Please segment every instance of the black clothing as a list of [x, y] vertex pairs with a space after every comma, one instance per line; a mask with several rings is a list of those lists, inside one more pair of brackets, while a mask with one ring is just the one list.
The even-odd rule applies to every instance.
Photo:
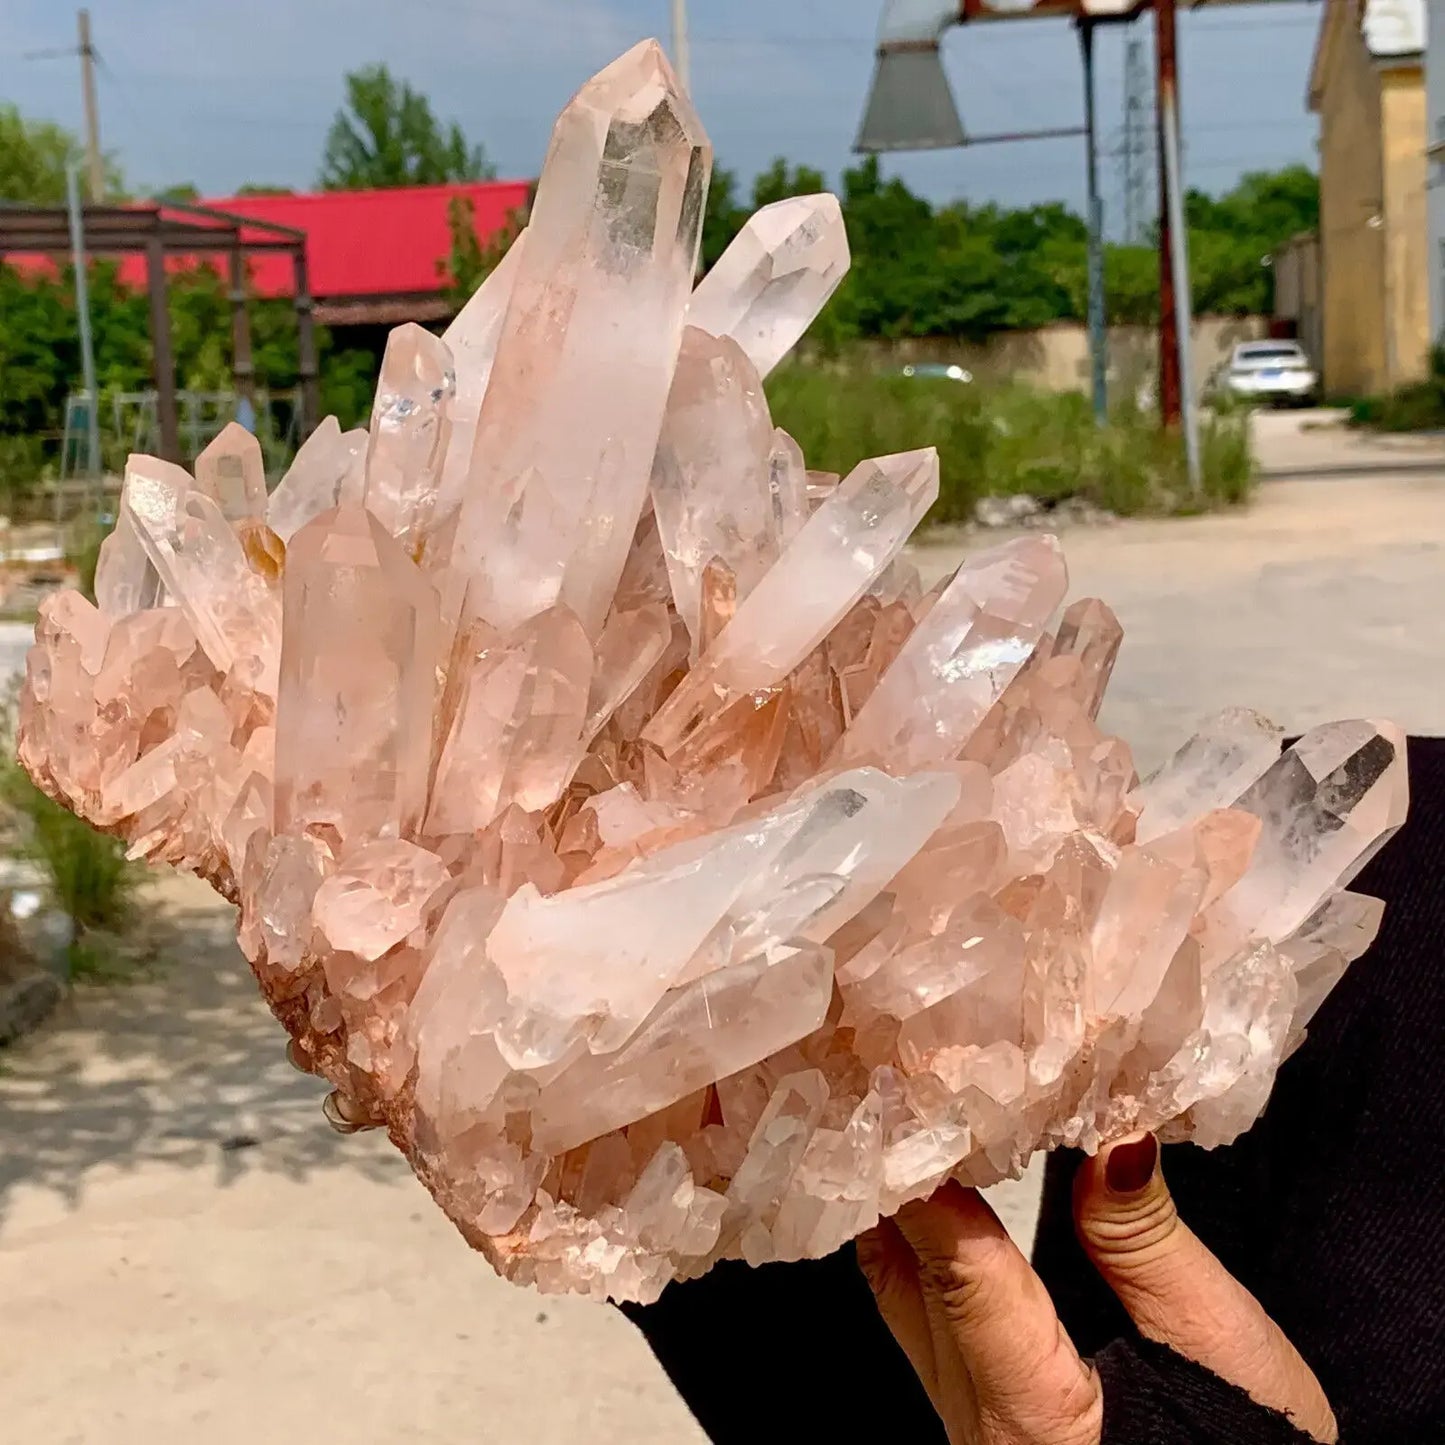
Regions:
[[[1353, 965], [1312, 1022], [1306, 1042], [1286, 1064], [1264, 1117], [1234, 1145], [1215, 1151], [1166, 1145], [1163, 1168], [1183, 1217], [1264, 1307], [1315, 1371], [1338, 1417], [1343, 1445], [1445, 1444], [1445, 740], [1410, 740], [1411, 820], [1352, 886], [1387, 902], [1383, 929], [1372, 951]], [[670, 1286], [657, 1306], [628, 1310], [707, 1433], [717, 1442], [849, 1441], [944, 1445], [945, 1435], [913, 1371], [883, 1325], [849, 1247], [822, 1261], [763, 1267], [724, 1263], [697, 1281]], [[1138, 1335], [1075, 1241], [1069, 1192], [1078, 1157], [1060, 1153], [1050, 1158], [1034, 1260], [1080, 1353], [1094, 1357], [1105, 1386], [1104, 1445], [1294, 1445], [1308, 1437], [1215, 1376]]]

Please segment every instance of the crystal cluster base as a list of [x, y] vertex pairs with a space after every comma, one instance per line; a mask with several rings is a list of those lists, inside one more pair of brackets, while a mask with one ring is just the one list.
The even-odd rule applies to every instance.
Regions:
[[195, 870], [240, 907], [239, 939], [274, 1012], [353, 1118], [383, 1125], [461, 1231], [509, 1278], [549, 1289], [640, 1301], [726, 1257], [761, 1262], [823, 1255], [950, 1176], [983, 1186], [1019, 1171], [1034, 1151], [1148, 1129], [1214, 1146], [1248, 1128], [1313, 1012], [1379, 924], [1379, 905], [1342, 888], [1404, 817], [1403, 741], [1389, 725], [1350, 721], [1318, 729], [1283, 754], [1273, 728], [1248, 712], [1223, 713], [1141, 786], [1126, 746], [1095, 723], [1121, 634], [1102, 602], [1065, 603], [1065, 564], [1054, 540], [1033, 535], [980, 554], [927, 594], [902, 551], [938, 492], [932, 450], [861, 461], [844, 479], [810, 472], [794, 440], [772, 426], [762, 385], [844, 276], [848, 249], [836, 201], [804, 196], [764, 208], [699, 287], [693, 284], [711, 150], [659, 49], [647, 43], [587, 84], [560, 117], [528, 229], [441, 338], [409, 325], [391, 335], [369, 430], [320, 426], [269, 498], [255, 438], [230, 426], [188, 472], [144, 455], [130, 459], [118, 524], [102, 550], [95, 606], [71, 592], [45, 604], [22, 700], [21, 759], [41, 787], [145, 858]]

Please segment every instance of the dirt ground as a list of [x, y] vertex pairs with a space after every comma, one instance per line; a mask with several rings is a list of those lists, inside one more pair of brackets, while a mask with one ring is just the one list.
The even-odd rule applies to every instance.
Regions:
[[[174, 921], [176, 958], [163, 978], [79, 994], [56, 1021], [0, 1059], [0, 1434], [15, 1445], [242, 1445], [304, 1437], [320, 1445], [609, 1444], [697, 1442], [703, 1438], [630, 1327], [609, 1309], [530, 1295], [501, 1283], [467, 1250], [382, 1140], [339, 1138], [321, 1123], [319, 1085], [294, 1073], [229, 939], [230, 918], [202, 889], [174, 880], [160, 886]], [[1105, 720], [1135, 742], [1143, 768], [1164, 758], [1200, 716], [1226, 703], [1254, 705], [1293, 729], [1337, 716], [1390, 715], [1418, 732], [1445, 728], [1440, 617], [1445, 613], [1445, 446], [1370, 442], [1311, 427], [1312, 417], [1262, 417], [1260, 455], [1275, 472], [1248, 513], [1183, 522], [1117, 524], [1067, 535], [1076, 595], [1101, 594], [1116, 606], [1128, 634]], [[1008, 1189], [1000, 1205], [1020, 1237], [1030, 1232], [1036, 1183], [1028, 1179]], [[925, 546], [918, 560], [932, 576], [957, 562], [959, 547]], [[0, 658], [17, 654], [20, 640], [0, 632]]]

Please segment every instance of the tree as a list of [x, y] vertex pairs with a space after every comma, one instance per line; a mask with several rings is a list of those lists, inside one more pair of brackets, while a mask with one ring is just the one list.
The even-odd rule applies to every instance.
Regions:
[[320, 183], [327, 190], [378, 188], [489, 179], [496, 173], [487, 162], [482, 147], [470, 145], [456, 121], [444, 125], [435, 117], [429, 101], [404, 81], [397, 81], [385, 65], [374, 65], [346, 75], [346, 103], [333, 120], [325, 146]]
[[[69, 164], [83, 160], [83, 150], [77, 138], [63, 127], [47, 121], [28, 120], [13, 104], [0, 103], [0, 201], [39, 205], [63, 205], [66, 199], [66, 169]], [[123, 191], [122, 177], [112, 160], [106, 159], [107, 190], [113, 196]]]
[[251, 196], [273, 196], [292, 195], [296, 194], [294, 188], [283, 186], [260, 183], [247, 182], [238, 187], [235, 193], [238, 197]]
[[448, 258], [438, 263], [438, 271], [446, 285], [448, 297], [460, 309], [496, 267], [527, 224], [528, 212], [526, 206], [512, 212], [504, 226], [484, 242], [477, 234], [474, 205], [465, 194], [452, 197], [448, 210], [450, 245]]
[[737, 178], [735, 173], [721, 166], [714, 166], [710, 181], [701, 239], [701, 263], [704, 271], [711, 270], [748, 219], [748, 210], [737, 199]]

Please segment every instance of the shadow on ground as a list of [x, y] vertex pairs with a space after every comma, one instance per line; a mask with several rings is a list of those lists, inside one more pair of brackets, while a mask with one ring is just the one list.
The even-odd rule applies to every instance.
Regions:
[[384, 1181], [406, 1176], [405, 1165], [379, 1137], [343, 1138], [325, 1126], [320, 1107], [325, 1085], [296, 1072], [285, 1060], [285, 1033], [263, 1006], [254, 980], [233, 941], [234, 912], [201, 889], [167, 880], [166, 893], [183, 892], [184, 902], [166, 902], [161, 929], [165, 962], [145, 977], [121, 984], [79, 986], [43, 1028], [0, 1053], [0, 1223], [21, 1186], [47, 1188], [75, 1205], [90, 1171], [106, 1166], [125, 1171], [153, 1161], [208, 1172], [221, 1187], [252, 1171], [270, 1171], [301, 1181], [315, 1171], [343, 1165]]

